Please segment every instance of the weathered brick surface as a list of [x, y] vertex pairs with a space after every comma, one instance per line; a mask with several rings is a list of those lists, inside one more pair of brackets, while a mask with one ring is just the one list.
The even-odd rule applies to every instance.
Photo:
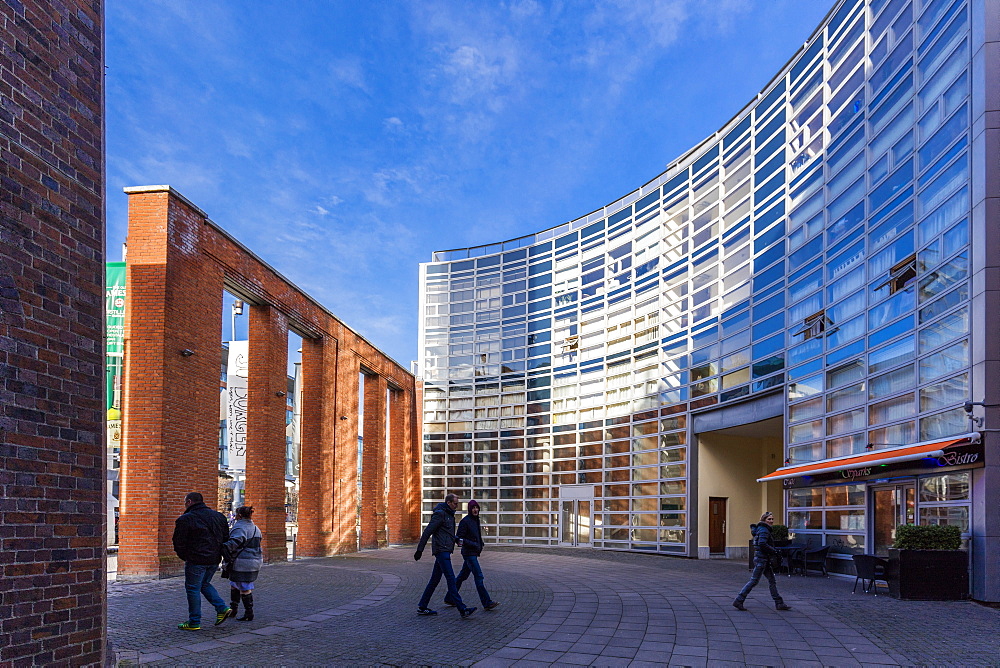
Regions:
[[361, 535], [374, 545], [385, 543], [384, 439], [385, 391], [388, 386], [399, 388], [401, 407], [394, 414], [389, 463], [399, 473], [401, 505], [388, 516], [391, 534], [410, 541], [418, 530], [419, 474], [413, 376], [292, 285], [207, 218], [204, 213], [173, 190], [153, 187], [129, 189], [128, 275], [129, 295], [126, 305], [123, 442], [119, 577], [130, 578], [171, 575], [182, 569], [169, 540], [188, 491], [214, 492], [217, 484], [218, 392], [223, 289], [233, 291], [250, 304], [247, 458], [247, 501], [256, 508], [255, 519], [264, 531], [267, 560], [285, 560], [284, 525], [285, 398], [277, 395], [285, 389], [288, 330], [304, 333], [302, 360], [301, 472], [299, 502], [299, 554], [319, 557], [358, 549], [357, 457], [359, 374], [363, 369], [381, 389], [381, 404], [374, 388], [365, 432], [384, 444], [370, 468], [384, 471], [361, 500]]
[[98, 0], [3, 0], [0, 4], [0, 336], [0, 665], [101, 664], [105, 645], [105, 462], [103, 416], [103, 246], [104, 242], [103, 47], [103, 3]]

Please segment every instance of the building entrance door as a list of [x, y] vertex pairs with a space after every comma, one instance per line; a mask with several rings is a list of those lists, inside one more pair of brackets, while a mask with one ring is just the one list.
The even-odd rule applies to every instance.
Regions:
[[709, 548], [710, 554], [724, 554], [726, 550], [726, 528], [727, 506], [727, 498], [715, 497], [709, 497]]
[[565, 485], [560, 488], [559, 543], [564, 546], [579, 546], [590, 547], [592, 543], [593, 525], [593, 485]]
[[889, 485], [873, 486], [871, 490], [870, 499], [872, 522], [872, 545], [874, 553], [879, 556], [886, 557], [895, 537], [897, 525], [915, 523], [915, 484], [911, 481]]

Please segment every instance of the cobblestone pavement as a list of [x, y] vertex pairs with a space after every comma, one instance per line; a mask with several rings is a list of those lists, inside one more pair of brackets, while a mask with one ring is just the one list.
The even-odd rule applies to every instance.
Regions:
[[678, 559], [652, 555], [564, 549], [489, 548], [482, 560], [490, 593], [502, 606], [484, 612], [470, 580], [462, 589], [467, 603], [481, 609], [463, 621], [455, 609], [442, 606], [443, 582], [431, 604], [441, 613], [433, 618], [416, 616], [416, 604], [434, 562], [428, 557], [415, 564], [410, 546], [348, 556], [268, 565], [260, 575], [254, 622], [231, 621], [193, 633], [175, 629], [187, 617], [182, 578], [136, 583], [109, 582], [109, 636], [121, 664], [224, 666], [379, 665], [539, 666], [543, 665], [814, 666], [907, 665], [1000, 666], [1000, 611], [968, 602], [902, 602], [885, 595], [851, 594], [853, 579], [779, 576], [778, 587], [792, 611], [775, 611], [765, 582], [756, 588], [740, 613], [730, 603], [748, 575], [745, 563]]

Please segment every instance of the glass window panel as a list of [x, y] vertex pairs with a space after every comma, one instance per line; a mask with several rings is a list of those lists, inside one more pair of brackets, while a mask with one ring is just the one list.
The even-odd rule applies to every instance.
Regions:
[[858, 409], [827, 417], [827, 435], [836, 435], [855, 430], [864, 428], [866, 426], [866, 411], [863, 409]]
[[823, 420], [822, 419], [791, 426], [789, 428], [789, 443], [799, 443], [824, 436], [823, 435]]
[[837, 367], [827, 372], [827, 385], [831, 388], [835, 388], [845, 384], [859, 380], [864, 377], [864, 368], [861, 360], [854, 360], [846, 364]]
[[819, 374], [805, 378], [789, 384], [789, 399], [792, 400], [811, 396], [823, 391], [823, 374]]
[[963, 308], [923, 328], [920, 332], [920, 354], [934, 349], [968, 333], [969, 329], [969, 315], [968, 306]]
[[792, 489], [788, 490], [788, 507], [793, 508], [810, 507], [823, 505], [823, 488], [818, 487], [808, 488]]
[[963, 374], [937, 382], [920, 390], [920, 411], [926, 411], [935, 410], [950, 405], [965, 401], [969, 398], [968, 374]]
[[865, 531], [865, 510], [827, 510], [825, 514], [825, 529], [829, 530], [862, 532]]
[[868, 373], [877, 373], [882, 370], [887, 369], [912, 359], [914, 354], [914, 337], [911, 335], [869, 353], [868, 368]]
[[888, 426], [869, 431], [868, 440], [876, 449], [912, 444], [915, 440], [916, 434], [915, 423], [911, 421]]
[[920, 382], [923, 383], [948, 374], [963, 370], [969, 365], [969, 350], [968, 341], [964, 340], [941, 351], [920, 360], [919, 367]]
[[875, 425], [901, 419], [912, 417], [915, 415], [914, 395], [911, 393], [873, 404], [869, 406], [869, 425]]
[[920, 506], [920, 525], [947, 525], [958, 526], [963, 533], [969, 533], [969, 506], [948, 506], [944, 507], [924, 506]]
[[796, 464], [820, 460], [825, 457], [825, 449], [822, 443], [820, 442], [806, 445], [790, 447], [788, 449], [788, 456], [790, 464]]
[[826, 492], [826, 506], [861, 506], [865, 505], [865, 489], [863, 485], [857, 484], [830, 486], [825, 488]]
[[943, 237], [943, 245], [942, 252], [944, 256], [948, 256], [959, 250], [969, 245], [969, 230], [968, 219], [965, 219], [951, 228]]
[[859, 383], [828, 393], [827, 398], [827, 411], [836, 411], [857, 406], [864, 402], [866, 398], [864, 383]]
[[920, 322], [923, 323], [932, 320], [942, 313], [951, 309], [968, 300], [968, 283], [966, 282], [950, 292], [920, 310]]
[[915, 383], [914, 367], [912, 363], [906, 366], [876, 377], [872, 377], [869, 381], [869, 397], [873, 399], [909, 389], [913, 388]]
[[815, 398], [790, 406], [789, 409], [789, 421], [794, 422], [804, 419], [813, 418], [822, 415], [824, 411], [822, 398]]
[[963, 408], [957, 408], [921, 418], [920, 423], [920, 440], [931, 440], [951, 436], [967, 432], [969, 425], [969, 420]]
[[919, 484], [919, 499], [921, 503], [928, 502], [942, 502], [966, 500], [970, 499], [970, 472], [958, 472], [922, 478]]
[[822, 511], [803, 511], [797, 510], [788, 512], [788, 524], [789, 528], [794, 530], [815, 529], [822, 529]]
[[866, 452], [866, 442], [864, 433], [856, 433], [848, 436], [827, 440], [827, 457], [837, 457]]

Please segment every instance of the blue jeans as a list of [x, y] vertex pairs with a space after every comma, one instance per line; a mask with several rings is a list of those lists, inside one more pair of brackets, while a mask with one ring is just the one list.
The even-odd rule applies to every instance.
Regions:
[[218, 614], [230, 607], [224, 601], [211, 583], [212, 579], [218, 569], [216, 565], [209, 566], [192, 564], [185, 562], [185, 587], [187, 596], [189, 613], [189, 622], [194, 625], [200, 625], [201, 619], [201, 594], [214, 606]]
[[418, 608], [427, 608], [433, 594], [443, 574], [446, 580], [448, 589], [446, 600], [455, 603], [459, 610], [464, 611], [466, 607], [462, 600], [457, 588], [455, 574], [451, 565], [451, 552], [443, 552], [435, 555], [435, 564], [429, 581], [418, 604]]
[[768, 560], [754, 560], [754, 569], [750, 579], [737, 596], [736, 601], [741, 603], [745, 601], [750, 592], [759, 582], [763, 574], [768, 579], [770, 593], [776, 605], [783, 603], [783, 599], [778, 592], [775, 577], [772, 568]]
[[483, 606], [487, 606], [492, 602], [491, 598], [484, 585], [484, 575], [478, 560], [478, 556], [473, 555], [465, 556], [463, 567], [456, 579], [456, 589], [460, 590], [462, 583], [472, 574], [478, 593], [479, 598]]

